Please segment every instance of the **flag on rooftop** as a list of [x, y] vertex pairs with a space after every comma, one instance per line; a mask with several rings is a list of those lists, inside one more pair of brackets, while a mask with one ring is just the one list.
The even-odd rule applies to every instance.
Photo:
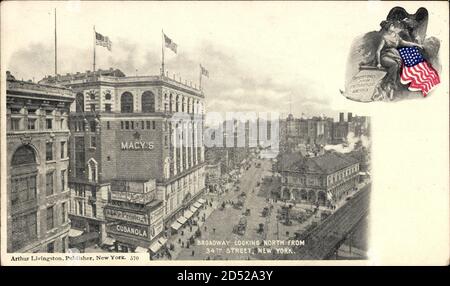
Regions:
[[209, 71], [200, 64], [201, 74], [209, 78]]
[[170, 39], [167, 35], [164, 34], [164, 38], [165, 46], [166, 47], [170, 49], [176, 54], [177, 52], [177, 44]]
[[97, 45], [105, 47], [110, 51], [111, 51], [111, 47], [112, 43], [111, 42], [107, 36], [103, 36], [102, 34], [95, 32], [96, 41], [96, 45]]

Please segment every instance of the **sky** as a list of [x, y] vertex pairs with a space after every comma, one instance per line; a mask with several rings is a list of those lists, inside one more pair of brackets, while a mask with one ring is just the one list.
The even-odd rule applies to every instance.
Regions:
[[[112, 41], [112, 52], [98, 45], [96, 51], [97, 69], [118, 68], [128, 75], [153, 75], [159, 73], [161, 62], [161, 29], [179, 46], [177, 55], [166, 49], [165, 56], [166, 69], [171, 77], [198, 84], [200, 63], [209, 70], [210, 77], [201, 80], [206, 94], [206, 111], [274, 111], [284, 114], [293, 113], [296, 117], [304, 113], [310, 116], [322, 114], [336, 118], [341, 109], [335, 102], [343, 99], [339, 91], [344, 85], [345, 66], [351, 43], [354, 38], [366, 32], [379, 29], [379, 25], [395, 2], [383, 8], [375, 3], [363, 3], [355, 2], [342, 8], [341, 3], [325, 2], [191, 2], [105, 2], [60, 1], [55, 3], [29, 1], [25, 2], [2, 2], [2, 34], [5, 40], [2, 45], [4, 66], [20, 79], [37, 81], [54, 72], [54, 18], [53, 9], [57, 8], [58, 54], [58, 73], [63, 74], [92, 70], [93, 52], [93, 27]], [[355, 26], [355, 19], [362, 19]]]

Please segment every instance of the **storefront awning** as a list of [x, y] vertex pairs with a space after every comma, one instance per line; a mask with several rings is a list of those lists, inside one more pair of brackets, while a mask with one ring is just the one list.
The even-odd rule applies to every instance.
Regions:
[[151, 245], [149, 249], [154, 253], [158, 252], [161, 248], [161, 247], [165, 245], [168, 240], [166, 238], [162, 237], [161, 237]]
[[160, 238], [158, 239], [160, 240], [158, 240], [161, 245], [165, 245], [165, 244], [168, 240], [166, 238], [162, 237]]
[[104, 240], [103, 244], [106, 245], [110, 245], [110, 246], [114, 245], [115, 239], [111, 238], [112, 237], [108, 237]]
[[188, 218], [186, 218], [182, 216], [178, 218], [177, 220], [182, 226], [185, 222], [186, 224], [187, 219]]
[[193, 205], [193, 206], [190, 207], [190, 211], [194, 213], [199, 209]]
[[143, 248], [144, 247], [137, 246], [135, 250], [135, 253], [147, 253], [148, 251], [147, 249]]
[[149, 249], [150, 249], [152, 253], [155, 253], [159, 251], [159, 250], [162, 246], [162, 244], [158, 241], [160, 240], [156, 241], [151, 245]]
[[207, 201], [203, 198], [200, 198], [198, 201], [199, 203], [203, 204]]
[[100, 235], [96, 232], [88, 232], [76, 237], [69, 237], [69, 240], [72, 245], [75, 245], [83, 243], [87, 241], [93, 240], [98, 238], [99, 236]]
[[175, 229], [173, 230], [178, 230], [181, 226], [181, 224], [177, 221], [175, 221], [171, 226], [171, 228]]
[[201, 204], [199, 202], [195, 202], [193, 205], [194, 207], [199, 208], [201, 207]]
[[72, 227], [69, 231], [69, 237], [75, 237], [79, 236], [83, 234], [83, 231], [75, 229], [72, 229]]
[[193, 211], [187, 210], [184, 212], [184, 216], [186, 219], [190, 219], [193, 215], [195, 213], [191, 212]]

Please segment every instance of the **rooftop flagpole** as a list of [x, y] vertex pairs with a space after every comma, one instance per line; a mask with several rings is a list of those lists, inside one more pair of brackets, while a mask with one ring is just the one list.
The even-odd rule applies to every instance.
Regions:
[[54, 53], [55, 58], [54, 60], [55, 68], [54, 66], [55, 72], [55, 76], [56, 78], [58, 73], [57, 70], [57, 23], [56, 8], [54, 8], [54, 43], [55, 55]]
[[95, 72], [96, 68], [96, 37], [95, 24], [93, 27], [93, 33], [94, 31], [93, 36], [93, 72]]
[[202, 80], [202, 69], [201, 64], [199, 65], [200, 69], [199, 82], [199, 90], [202, 90], [202, 84], [201, 86]]

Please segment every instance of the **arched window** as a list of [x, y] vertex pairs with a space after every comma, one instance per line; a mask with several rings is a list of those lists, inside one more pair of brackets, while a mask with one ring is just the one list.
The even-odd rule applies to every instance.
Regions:
[[310, 203], [314, 203], [316, 200], [316, 195], [314, 191], [312, 190], [311, 189], [308, 193], [308, 200]]
[[142, 95], [141, 102], [141, 106], [142, 112], [155, 112], [155, 97], [153, 93], [149, 91], [145, 91]]
[[173, 112], [173, 98], [172, 94], [170, 94], [169, 99], [169, 112]]
[[186, 98], [184, 97], [182, 97], [182, 110], [180, 111], [185, 112], [186, 100]]
[[11, 165], [14, 166], [18, 166], [23, 165], [36, 163], [36, 158], [34, 150], [29, 146], [27, 146], [23, 145], [17, 149], [12, 158], [12, 162]]
[[302, 189], [300, 192], [300, 196], [301, 200], [305, 200], [306, 202], [307, 198], [307, 191]]
[[179, 102], [180, 104], [179, 99], [179, 95], [177, 95], [176, 98], [176, 108], [175, 112], [179, 112]]
[[84, 97], [83, 93], [77, 93], [76, 96], [75, 105], [76, 103], [76, 112], [84, 112]]
[[126, 92], [122, 94], [121, 99], [121, 112], [124, 113], [132, 113], [133, 111], [133, 96], [130, 92]]
[[[35, 200], [37, 196], [37, 173], [38, 173], [36, 161], [36, 155], [34, 150], [32, 147], [25, 145], [21, 145], [14, 153], [12, 157], [11, 168], [10, 175], [11, 173], [11, 185], [10, 189], [11, 193], [9, 198], [12, 206], [13, 207], [29, 201]], [[27, 235], [36, 236], [35, 228], [31, 233], [16, 233], [17, 236], [13, 234], [13, 244], [18, 243], [22, 240], [27, 239]]]
[[318, 197], [317, 199], [320, 205], [326, 205], [326, 197], [325, 192], [321, 191], [318, 192]]
[[282, 199], [287, 200], [289, 200], [291, 197], [291, 193], [289, 189], [288, 188], [284, 188], [282, 195]]
[[97, 162], [93, 159], [91, 158], [88, 162], [88, 166], [89, 172], [88, 177], [89, 181], [97, 181]]

